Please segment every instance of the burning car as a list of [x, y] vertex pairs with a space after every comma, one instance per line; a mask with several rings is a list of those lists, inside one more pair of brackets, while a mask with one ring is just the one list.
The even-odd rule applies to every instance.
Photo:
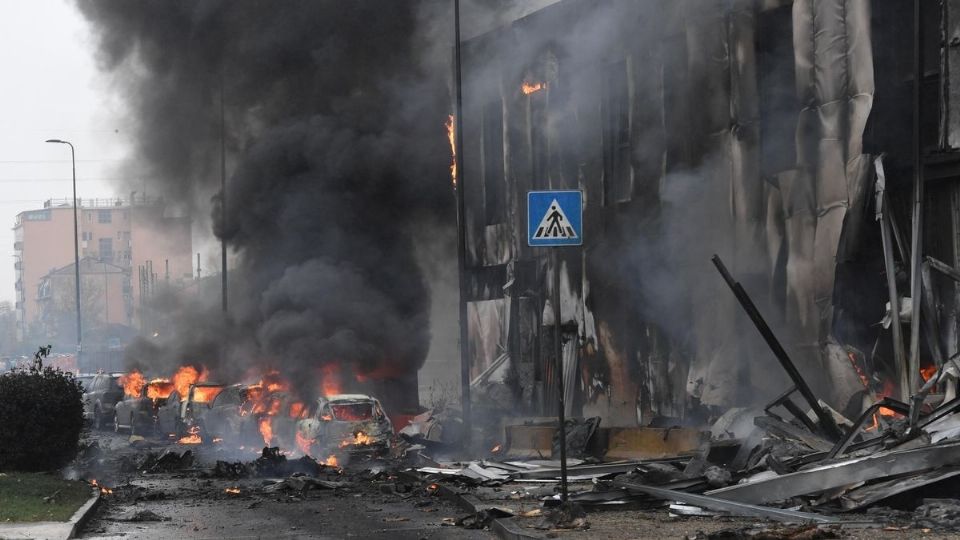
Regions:
[[201, 416], [194, 418], [204, 436], [220, 438], [226, 441], [242, 444], [246, 444], [259, 439], [255, 419], [246, 405], [249, 401], [251, 392], [248, 385], [242, 384], [235, 384], [226, 387], [214, 398], [208, 409], [200, 409], [193, 411]]
[[157, 429], [157, 413], [160, 406], [165, 403], [174, 390], [174, 385], [169, 379], [155, 379], [148, 382], [132, 386], [128, 383], [124, 385], [126, 396], [124, 400], [117, 403], [114, 418], [114, 430], [118, 432], [123, 429], [128, 429], [133, 434], [155, 433]]
[[295, 424], [303, 409], [303, 404], [285, 391], [279, 391], [261, 383], [251, 385], [241, 384], [229, 386], [219, 393], [207, 410], [203, 411], [202, 417], [196, 419], [203, 435], [242, 445], [263, 443], [268, 446], [292, 447]]
[[323, 454], [340, 449], [352, 452], [363, 451], [379, 452], [388, 450], [394, 433], [392, 424], [384, 412], [378, 400], [367, 395], [355, 394], [339, 394], [320, 398], [301, 414], [301, 418], [296, 424], [296, 440], [301, 449], [306, 453], [316, 451]]
[[200, 443], [198, 419], [205, 414], [216, 397], [225, 387], [225, 385], [209, 383], [191, 384], [184, 395], [177, 389], [170, 394], [165, 403], [157, 409], [157, 426], [161, 433], [175, 434], [179, 438], [191, 437], [191, 441], [182, 441]]

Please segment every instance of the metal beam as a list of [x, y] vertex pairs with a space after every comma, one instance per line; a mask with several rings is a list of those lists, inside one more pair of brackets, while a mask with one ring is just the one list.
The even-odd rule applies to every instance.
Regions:
[[875, 192], [876, 219], [880, 222], [883, 254], [891, 315], [891, 327], [894, 355], [894, 363], [898, 378], [898, 386], [901, 400], [907, 401], [911, 393], [909, 386], [909, 375], [900, 320], [900, 303], [896, 283], [896, 274], [892, 242], [892, 220], [889, 214], [890, 205], [885, 186], [885, 177], [882, 156], [878, 156], [874, 161], [876, 175]]
[[820, 429], [825, 436], [834, 441], [839, 440], [843, 435], [832, 416], [821, 407], [817, 398], [788, 355], [744, 289], [731, 275], [717, 254], [711, 258], [714, 264], [755, 326], [787, 373], [797, 390], [803, 397], [820, 422]]
[[951, 266], [931, 256], [925, 256], [925, 262], [929, 264], [931, 268], [947, 276], [955, 281], [960, 282], [960, 272], [959, 272]]
[[650, 486], [619, 480], [613, 481], [617, 487], [622, 487], [631, 492], [638, 492], [669, 501], [678, 501], [694, 505], [711, 510], [725, 512], [739, 516], [762, 518], [787, 523], [841, 523], [842, 521], [836, 517], [776, 508], [765, 507], [706, 496]]
[[908, 450], [879, 452], [869, 456], [830, 464], [773, 478], [740, 484], [707, 492], [706, 495], [732, 501], [757, 504], [778, 502], [797, 496], [814, 494], [847, 485], [903, 474], [909, 474], [937, 467], [960, 464], [960, 441], [948, 444], [934, 445]]

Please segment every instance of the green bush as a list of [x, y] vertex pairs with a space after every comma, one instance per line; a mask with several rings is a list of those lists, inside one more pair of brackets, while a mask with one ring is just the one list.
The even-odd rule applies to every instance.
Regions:
[[57, 469], [67, 464], [77, 454], [81, 432], [84, 427], [82, 396], [82, 387], [72, 374], [42, 366], [42, 359], [49, 352], [49, 348], [41, 348], [32, 367], [13, 371], [0, 375], [0, 470], [40, 471]]

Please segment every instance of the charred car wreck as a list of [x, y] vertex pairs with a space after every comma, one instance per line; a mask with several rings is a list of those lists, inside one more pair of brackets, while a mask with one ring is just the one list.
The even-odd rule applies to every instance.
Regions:
[[295, 438], [307, 454], [315, 450], [320, 455], [343, 449], [353, 452], [381, 453], [389, 450], [391, 440], [394, 434], [392, 423], [383, 410], [378, 400], [369, 396], [358, 394], [342, 394], [318, 398], [305, 412], [305, 417], [297, 422]]

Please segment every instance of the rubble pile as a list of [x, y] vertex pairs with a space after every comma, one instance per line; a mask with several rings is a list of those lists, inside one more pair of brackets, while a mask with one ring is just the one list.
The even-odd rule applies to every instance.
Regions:
[[[960, 356], [938, 360], [923, 370], [923, 385], [905, 401], [892, 398], [893, 392], [874, 393], [869, 380], [851, 400], [863, 398], [863, 406], [848, 417], [827, 405], [805, 380], [742, 286], [734, 280], [718, 257], [713, 261], [793, 384], [765, 407], [729, 410], [715, 422], [699, 449], [693, 452], [647, 460], [598, 462], [584, 451], [597, 429], [596, 419], [572, 420], [566, 448], [587, 459], [568, 459], [569, 503], [589, 510], [666, 508], [674, 516], [734, 516], [805, 527], [767, 526], [757, 529], [734, 529], [702, 535], [697, 538], [834, 538], [844, 529], [882, 526], [960, 532], [960, 399], [956, 392]], [[505, 503], [512, 516], [534, 515], [529, 505], [535, 501], [545, 517], [560, 515], [557, 509], [567, 508], [568, 501], [561, 501], [559, 463], [552, 460], [502, 457], [460, 463], [429, 460], [412, 470], [424, 482], [454, 485], [481, 501]], [[854, 368], [864, 355], [847, 347], [838, 347]], [[559, 442], [555, 436], [552, 455], [558, 455]]]

